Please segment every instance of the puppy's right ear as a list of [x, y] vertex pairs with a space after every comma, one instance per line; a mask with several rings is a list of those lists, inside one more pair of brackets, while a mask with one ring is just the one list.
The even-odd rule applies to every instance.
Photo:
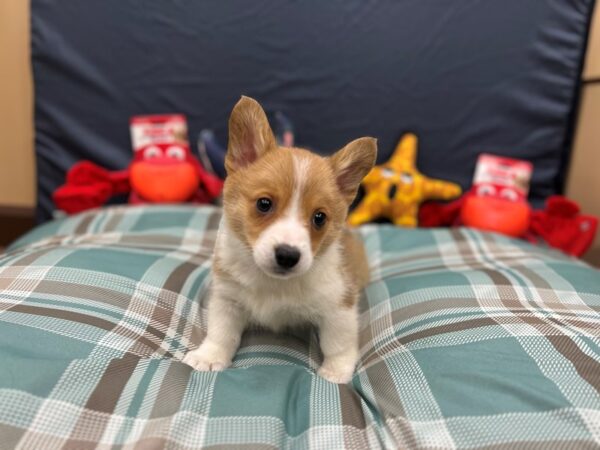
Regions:
[[353, 201], [356, 195], [361, 181], [369, 172], [375, 163], [377, 155], [377, 139], [369, 137], [365, 137], [354, 140], [348, 144], [329, 158], [336, 175], [336, 180], [341, 193], [343, 194], [349, 204]]
[[269, 151], [276, 148], [276, 141], [267, 119], [265, 112], [257, 101], [249, 97], [242, 96], [233, 109], [229, 121], [229, 135], [228, 148], [225, 160], [225, 167], [228, 174], [251, 164]]

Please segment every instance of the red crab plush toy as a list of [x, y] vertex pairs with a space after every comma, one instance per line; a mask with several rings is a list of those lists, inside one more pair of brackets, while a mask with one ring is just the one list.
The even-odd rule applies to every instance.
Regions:
[[[593, 243], [600, 219], [591, 215], [581, 214], [579, 204], [560, 195], [555, 195], [548, 198], [544, 209], [531, 211], [528, 228], [522, 231], [517, 237], [521, 237], [533, 243], [545, 242], [550, 246], [559, 249], [568, 254], [579, 257], [583, 255]], [[423, 227], [434, 227], [472, 225], [464, 222], [464, 209], [469, 198], [476, 198], [475, 194], [469, 191], [462, 197], [452, 202], [445, 204], [431, 202], [423, 205], [419, 212], [419, 224]], [[517, 223], [521, 223], [520, 206], [514, 215]], [[511, 213], [501, 219], [506, 222], [511, 220]], [[494, 213], [499, 215], [503, 212], [500, 210]], [[508, 228], [515, 229], [514, 223]], [[494, 206], [491, 202], [486, 208]]]
[[595, 237], [599, 221], [597, 217], [581, 214], [579, 205], [575, 202], [559, 195], [548, 197], [544, 210], [534, 211], [532, 215], [529, 231], [525, 238], [535, 243], [541, 239], [551, 246], [562, 250], [566, 253], [575, 256], [582, 256], [592, 244]]
[[[132, 126], [134, 145], [134, 159], [127, 169], [120, 171], [109, 171], [89, 161], [78, 162], [68, 171], [65, 184], [54, 191], [53, 198], [58, 208], [70, 214], [101, 206], [116, 195], [129, 194], [129, 202], [134, 204], [145, 203], [179, 203], [183, 202], [208, 203], [217, 198], [222, 191], [223, 181], [205, 170], [192, 154], [184, 133], [187, 133], [184, 116], [150, 116], [132, 119]], [[143, 124], [145, 128], [141, 133], [135, 126]]]
[[531, 172], [531, 165], [525, 162], [481, 154], [477, 167], [473, 187], [459, 199], [445, 204], [431, 202], [423, 205], [419, 211], [419, 225], [424, 227], [457, 226], [465, 225], [481, 229], [503, 233], [510, 236], [524, 238], [534, 243], [543, 242], [568, 254], [581, 257], [593, 242], [600, 221], [594, 216], [581, 214], [578, 204], [562, 196], [556, 195], [549, 197], [543, 210], [532, 210], [526, 200], [526, 196]]

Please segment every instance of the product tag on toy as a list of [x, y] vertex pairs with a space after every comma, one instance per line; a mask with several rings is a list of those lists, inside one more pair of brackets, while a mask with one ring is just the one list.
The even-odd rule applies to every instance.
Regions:
[[136, 156], [140, 153], [145, 152], [154, 147], [165, 148], [172, 145], [180, 146], [184, 148], [186, 152], [189, 152], [189, 144], [187, 136], [187, 122], [185, 116], [179, 114], [163, 115], [135, 116], [130, 119], [130, 128], [133, 150]]
[[477, 196], [484, 196], [504, 199], [516, 202], [525, 201], [528, 194], [532, 172], [532, 164], [527, 161], [495, 156], [488, 154], [481, 154], [478, 159], [475, 171], [473, 186], [473, 190]]

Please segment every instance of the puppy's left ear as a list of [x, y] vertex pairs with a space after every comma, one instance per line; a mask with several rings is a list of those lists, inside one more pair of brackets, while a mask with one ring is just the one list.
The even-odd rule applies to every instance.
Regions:
[[253, 163], [269, 151], [277, 147], [276, 141], [264, 111], [257, 101], [248, 97], [242, 96], [233, 109], [229, 121], [229, 136], [228, 149], [225, 160], [225, 166], [228, 174]]
[[357, 193], [360, 182], [372, 168], [375, 163], [377, 152], [377, 139], [370, 137], [365, 137], [354, 140], [330, 157], [330, 161], [332, 165], [336, 178], [337, 185], [349, 205], [353, 201]]

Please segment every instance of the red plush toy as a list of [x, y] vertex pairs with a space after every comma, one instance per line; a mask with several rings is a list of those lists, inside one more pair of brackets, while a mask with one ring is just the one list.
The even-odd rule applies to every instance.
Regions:
[[424, 226], [435, 226], [440, 224], [453, 222], [480, 229], [504, 234], [514, 237], [522, 237], [529, 228], [531, 213], [531, 209], [526, 199], [533, 166], [529, 162], [487, 154], [481, 154], [478, 159], [472, 189], [456, 202], [446, 205], [427, 205], [420, 212], [420, 223]]
[[562, 196], [552, 196], [547, 199], [545, 209], [540, 211], [534, 211], [531, 218], [531, 222], [527, 239], [535, 243], [540, 237], [550, 246], [560, 249], [566, 253], [575, 256], [581, 256], [592, 245], [598, 226], [598, 218], [593, 216], [580, 214], [580, 208], [578, 204]]
[[186, 139], [187, 130], [184, 116], [174, 116], [152, 116], [133, 118], [132, 123], [132, 130], [134, 145], [134, 159], [127, 170], [111, 172], [89, 161], [83, 161], [75, 164], [67, 174], [66, 183], [54, 192], [53, 199], [58, 208], [70, 214], [101, 206], [114, 196], [129, 193], [129, 203], [177, 203], [184, 202], [209, 203], [220, 195], [224, 182], [206, 171], [192, 154]]
[[[593, 242], [598, 226], [598, 218], [588, 215], [581, 215], [579, 206], [574, 202], [562, 196], [555, 195], [547, 198], [545, 210], [534, 210], [531, 214], [528, 228], [522, 236], [531, 242], [536, 243], [541, 240], [553, 247], [561, 250], [568, 254], [579, 257], [584, 254]], [[461, 218], [461, 213], [468, 198], [474, 197], [471, 192], [467, 192], [464, 196], [452, 202], [445, 204], [431, 202], [423, 205], [419, 212], [419, 224], [425, 227], [458, 226], [465, 225]]]

